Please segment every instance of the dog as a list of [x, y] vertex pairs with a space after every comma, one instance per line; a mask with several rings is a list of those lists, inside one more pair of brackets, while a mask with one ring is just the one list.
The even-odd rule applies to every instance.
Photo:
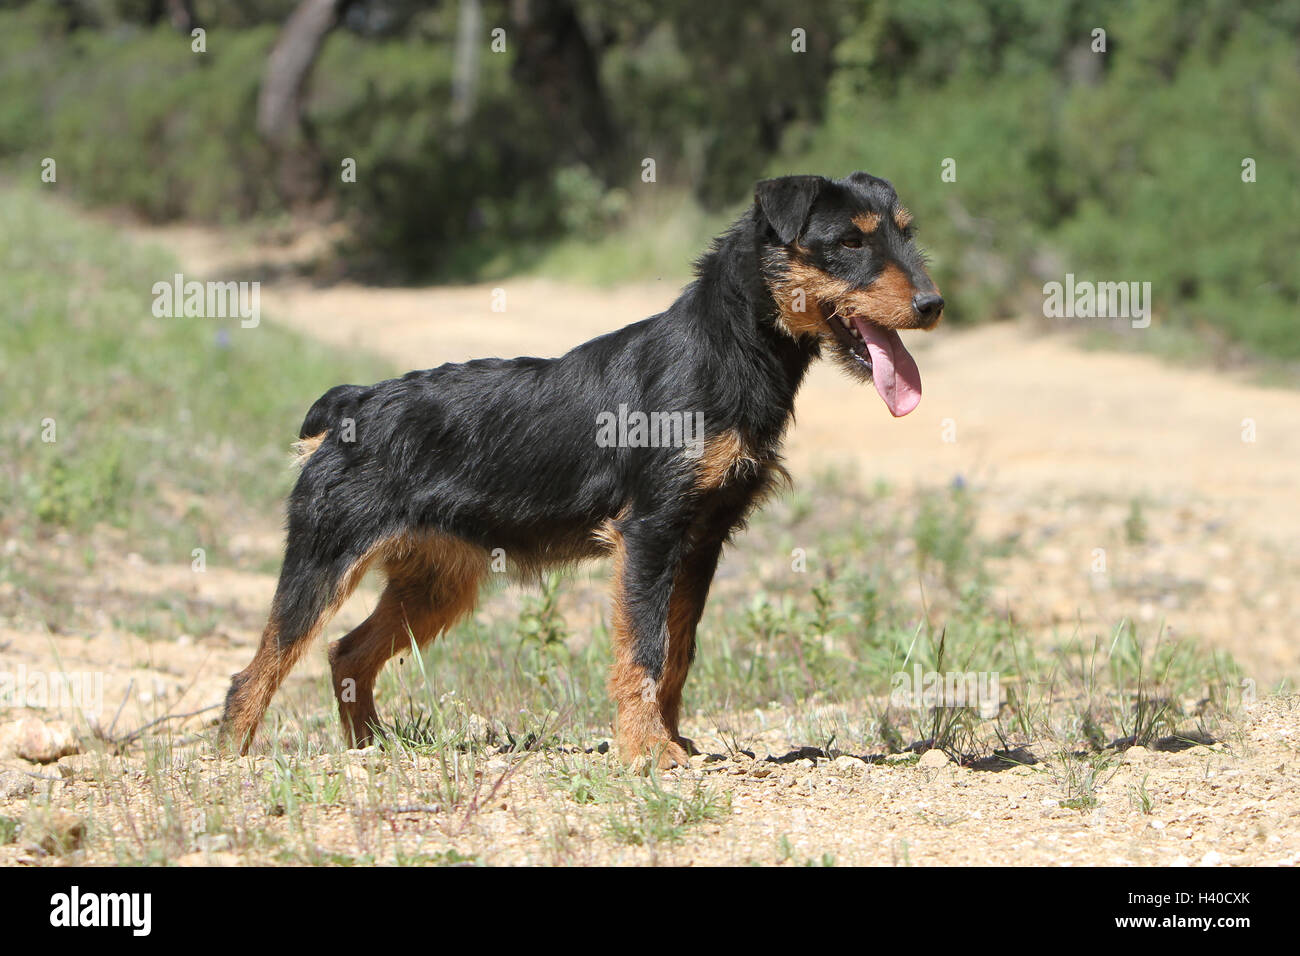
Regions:
[[[686, 764], [691, 745], [678, 728], [683, 686], [694, 655], [696, 631], [722, 550], [762, 499], [788, 478], [780, 453], [800, 385], [812, 361], [827, 352], [854, 377], [872, 382], [892, 416], [907, 415], [921, 399], [920, 376], [898, 330], [934, 328], [945, 306], [913, 238], [913, 222], [888, 181], [859, 171], [841, 180], [797, 174], [758, 182], [753, 204], [696, 262], [695, 278], [665, 312], [581, 344], [560, 358], [483, 359], [420, 371], [370, 386], [342, 385], [327, 391], [309, 410], [298, 435], [302, 469], [288, 501], [287, 544], [269, 619], [252, 662], [231, 680], [219, 738], [245, 753], [278, 686], [372, 565], [382, 569], [387, 583], [370, 617], [329, 648], [329, 660], [343, 731], [353, 747], [371, 743], [378, 723], [373, 684], [389, 657], [432, 640], [472, 610], [494, 554], [521, 578], [588, 558], [612, 557], [613, 664], [608, 688], [617, 710], [615, 738], [624, 761], [663, 768]], [[702, 424], [702, 434], [687, 442], [690, 422]]]

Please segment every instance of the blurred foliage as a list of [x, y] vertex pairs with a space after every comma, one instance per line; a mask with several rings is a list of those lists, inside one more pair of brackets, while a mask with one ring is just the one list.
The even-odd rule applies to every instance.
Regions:
[[[475, 109], [459, 124], [450, 110], [457, 2], [357, 0], [327, 41], [308, 88], [306, 118], [333, 174], [323, 210], [352, 224], [348, 267], [371, 275], [469, 277], [529, 267], [562, 239], [659, 273], [660, 262], [617, 252], [657, 214], [677, 215], [678, 203], [660, 198], [687, 192], [712, 226], [747, 203], [756, 177], [790, 171], [840, 175], [862, 168], [891, 179], [917, 215], [953, 320], [988, 318], [1040, 307], [1042, 284], [1072, 271], [1080, 279], [1151, 281], [1157, 317], [1284, 358], [1300, 355], [1294, 317], [1300, 294], [1294, 251], [1300, 241], [1300, 54], [1300, 1], [1223, 0], [1189, 2], [980, 0], [958, 2], [719, 0], [703, 11], [689, 0], [571, 0], [598, 68], [611, 126], [606, 155], [592, 165], [574, 159], [565, 132], [511, 72], [521, 37], [503, 55], [481, 52]], [[293, 0], [195, 0], [195, 16], [209, 30], [207, 54], [194, 55], [157, 0], [71, 0], [55, 5], [3, 0], [0, 17], [0, 163], [31, 171], [45, 155], [57, 158], [60, 186], [87, 202], [125, 204], [154, 219], [226, 220], [281, 213], [272, 158], [254, 131], [253, 115], [265, 59]], [[508, 0], [482, 0], [484, 29], [513, 25]], [[348, 157], [357, 163], [357, 182], [345, 184], [337, 172]], [[1244, 158], [1256, 162], [1258, 183], [1241, 182]], [[646, 158], [656, 160], [656, 185], [640, 180]], [[944, 158], [956, 160], [956, 182], [939, 177]], [[1106, 52], [1090, 49], [1098, 27], [1106, 30]], [[802, 31], [806, 52], [794, 53], [795, 31]]]
[[0, 427], [0, 538], [19, 533], [33, 515], [43, 524], [83, 532], [100, 525], [126, 530], [142, 555], [188, 561], [191, 549], [201, 543], [214, 557], [230, 508], [247, 507], [272, 515], [294, 477], [287, 450], [303, 414], [304, 400], [341, 381], [372, 381], [393, 374], [389, 366], [364, 354], [345, 355], [267, 322], [244, 329], [236, 319], [175, 319], [153, 315], [154, 283], [177, 272], [177, 264], [162, 251], [118, 242], [112, 229], [51, 202], [34, 187], [0, 191], [0, 296], [7, 305], [0, 327], [0, 380], [5, 384], [5, 418]]

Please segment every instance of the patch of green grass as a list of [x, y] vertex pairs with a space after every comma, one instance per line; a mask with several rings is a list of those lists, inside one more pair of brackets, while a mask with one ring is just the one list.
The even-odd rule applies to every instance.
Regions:
[[1150, 774], [1144, 774], [1140, 783], [1130, 786], [1130, 800], [1134, 807], [1144, 815], [1149, 815], [1153, 812], [1154, 802], [1153, 798], [1147, 787], [1147, 782]]
[[277, 755], [273, 763], [264, 773], [263, 797], [268, 811], [274, 815], [297, 815], [302, 804], [323, 805], [338, 803], [343, 791], [343, 781], [340, 776], [323, 774], [316, 769], [283, 755]]
[[974, 553], [974, 515], [969, 493], [961, 487], [951, 487], [946, 495], [927, 495], [922, 500], [912, 529], [918, 563], [923, 568], [936, 567], [950, 586], [963, 571], [969, 568], [976, 557]]
[[110, 228], [86, 222], [47, 194], [7, 187], [0, 194], [5, 213], [0, 233], [0, 299], [6, 303], [0, 334], [0, 378], [5, 382], [4, 463], [0, 467], [0, 510], [5, 533], [27, 536], [55, 528], [84, 533], [101, 524], [126, 530], [129, 549], [150, 557], [189, 562], [192, 548], [205, 547], [209, 565], [229, 554], [223, 533], [227, 517], [247, 507], [274, 515], [293, 478], [287, 450], [309, 405], [328, 388], [344, 381], [374, 381], [392, 373], [385, 364], [356, 353], [346, 356], [277, 327], [264, 316], [257, 328], [242, 328], [238, 318], [161, 318], [153, 315], [153, 284], [170, 281], [178, 270], [165, 251], [133, 248]]
[[777, 864], [792, 863], [806, 867], [835, 867], [835, 857], [829, 852], [823, 854], [817, 858], [806, 858], [800, 863], [797, 859], [796, 853], [788, 835], [782, 835], [778, 841], [776, 860]]
[[607, 832], [619, 842], [635, 846], [650, 846], [680, 842], [690, 826], [725, 815], [730, 809], [730, 795], [716, 793], [700, 781], [683, 782], [675, 789], [669, 790], [655, 774], [644, 780], [630, 779], [625, 797], [612, 808], [606, 822]]
[[1133, 498], [1130, 503], [1129, 512], [1125, 521], [1125, 539], [1131, 545], [1140, 545], [1145, 543], [1147, 539], [1147, 524], [1143, 510], [1141, 499]]
[[525, 266], [527, 273], [540, 276], [558, 276], [599, 285], [611, 285], [619, 282], [659, 280], [667, 284], [665, 302], [690, 278], [690, 258], [706, 247], [711, 238], [727, 227], [733, 210], [707, 214], [682, 191], [656, 184], [641, 184], [629, 197], [632, 207], [619, 228], [605, 233], [597, 240], [579, 233], [541, 244]]
[[1096, 754], [1078, 755], [1061, 750], [1055, 755], [1055, 759], [1045, 764], [1046, 770], [1064, 793], [1058, 803], [1063, 808], [1084, 811], [1094, 809], [1098, 804], [1098, 791], [1118, 771], [1118, 761], [1116, 755], [1110, 752]]

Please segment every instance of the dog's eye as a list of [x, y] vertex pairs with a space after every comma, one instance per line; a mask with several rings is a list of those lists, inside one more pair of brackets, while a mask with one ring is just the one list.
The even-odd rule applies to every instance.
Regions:
[[855, 249], [861, 248], [863, 244], [863, 238], [859, 235], [851, 235], [845, 237], [840, 240], [840, 245], [846, 248]]

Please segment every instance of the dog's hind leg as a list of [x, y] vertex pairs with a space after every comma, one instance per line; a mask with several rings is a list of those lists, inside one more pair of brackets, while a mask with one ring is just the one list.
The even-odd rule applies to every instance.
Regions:
[[487, 568], [487, 558], [482, 551], [450, 538], [434, 537], [415, 543], [406, 543], [384, 562], [388, 583], [376, 607], [366, 621], [330, 647], [331, 673], [345, 739], [356, 748], [371, 743], [377, 716], [373, 693], [374, 682], [386, 662], [397, 653], [427, 644], [475, 606], [480, 582]]
[[226, 699], [218, 738], [224, 745], [236, 747], [241, 754], [246, 753], [272, 697], [319, 632], [353, 592], [379, 550], [374, 546], [354, 555], [317, 555], [307, 548], [300, 534], [296, 537], [291, 524], [290, 539], [269, 618], [253, 661], [242, 671], [234, 675]]

